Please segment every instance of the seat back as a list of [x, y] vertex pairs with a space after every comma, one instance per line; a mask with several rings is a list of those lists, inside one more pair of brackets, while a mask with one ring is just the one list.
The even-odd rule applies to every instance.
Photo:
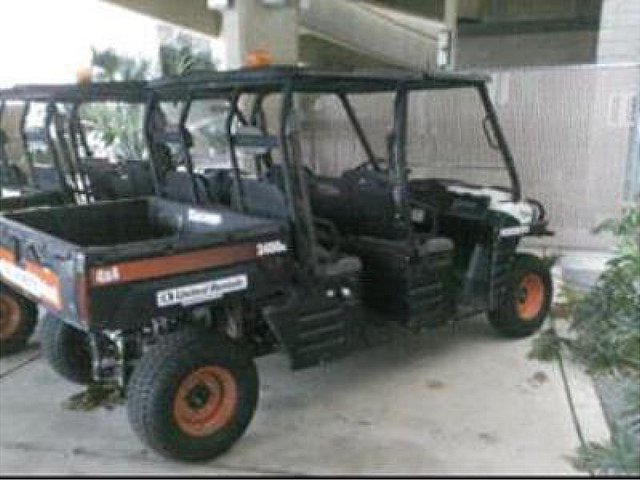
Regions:
[[392, 239], [401, 238], [404, 233], [399, 227], [395, 219], [395, 213], [393, 199], [390, 185], [385, 175], [376, 172], [367, 171], [347, 172], [342, 176], [337, 178], [317, 176], [309, 184], [310, 198], [314, 215], [331, 220], [342, 233], [371, 236], [379, 238]]
[[[247, 213], [262, 217], [285, 221], [288, 221], [288, 212], [285, 197], [278, 187], [266, 181], [262, 181], [254, 179], [241, 179], [245, 205], [247, 209]], [[236, 188], [232, 190], [232, 197], [235, 197]]]
[[231, 206], [231, 196], [233, 171], [226, 168], [209, 168], [203, 174], [206, 183], [210, 198], [214, 201], [223, 205]]
[[348, 174], [343, 177], [349, 185], [348, 190], [351, 197], [347, 200], [353, 204], [354, 220], [358, 235], [367, 235], [391, 240], [401, 238], [406, 235], [406, 231], [400, 227], [395, 217], [395, 209], [391, 186], [386, 175], [373, 171], [365, 171], [353, 176]]
[[122, 188], [120, 183], [116, 165], [110, 163], [104, 159], [98, 159], [91, 158], [82, 160], [83, 169], [89, 182], [89, 189], [95, 200], [111, 200], [116, 198], [116, 193]]
[[134, 196], [146, 196], [153, 195], [154, 193], [153, 183], [149, 164], [141, 161], [126, 161], [126, 169], [129, 181], [131, 185], [132, 192]]
[[59, 191], [63, 189], [63, 187], [60, 182], [60, 178], [57, 169], [52, 166], [34, 165], [33, 170], [33, 181], [37, 188], [44, 191]]
[[195, 174], [196, 187], [197, 191], [194, 191], [193, 183], [191, 177], [188, 172], [170, 171], [165, 174], [164, 181], [163, 192], [166, 197], [172, 200], [185, 203], [208, 205], [212, 203], [209, 196], [206, 181], [202, 176]]
[[87, 168], [87, 174], [90, 184], [90, 189], [93, 194], [95, 200], [112, 200], [120, 198], [132, 197], [132, 191], [128, 181], [117, 170], [114, 165], [109, 168], [105, 168], [92, 166]]

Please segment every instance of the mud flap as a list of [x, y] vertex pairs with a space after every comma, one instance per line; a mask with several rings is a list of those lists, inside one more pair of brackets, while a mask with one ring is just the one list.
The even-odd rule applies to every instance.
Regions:
[[512, 271], [518, 240], [517, 238], [502, 238], [496, 234], [493, 241], [490, 265], [490, 285], [489, 310], [496, 310], [502, 303], [505, 296], [509, 294], [508, 289], [509, 279]]

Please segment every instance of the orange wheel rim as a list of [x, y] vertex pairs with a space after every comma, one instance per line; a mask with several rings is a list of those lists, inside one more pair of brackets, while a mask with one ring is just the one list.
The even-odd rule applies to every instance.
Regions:
[[212, 434], [227, 425], [235, 413], [238, 399], [238, 389], [236, 381], [230, 371], [225, 368], [217, 366], [207, 366], [199, 369], [188, 375], [181, 383], [176, 394], [173, 405], [173, 414], [178, 427], [186, 434], [195, 437], [202, 437]]
[[545, 289], [542, 279], [539, 275], [531, 273], [523, 276], [515, 292], [518, 315], [521, 320], [532, 320], [536, 318], [540, 312], [543, 306]]
[[11, 296], [0, 294], [0, 340], [6, 340], [12, 337], [17, 331], [21, 322], [21, 309], [17, 300]]

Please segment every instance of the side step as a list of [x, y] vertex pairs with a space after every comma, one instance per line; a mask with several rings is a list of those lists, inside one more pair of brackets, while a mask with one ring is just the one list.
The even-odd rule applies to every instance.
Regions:
[[283, 345], [289, 356], [292, 369], [299, 369], [315, 365], [322, 362], [331, 360], [347, 354], [352, 345], [354, 326], [358, 320], [358, 316], [360, 309], [359, 302], [351, 298], [325, 297], [318, 294], [304, 295], [297, 295], [284, 305], [276, 307], [268, 307], [264, 312], [265, 317]]

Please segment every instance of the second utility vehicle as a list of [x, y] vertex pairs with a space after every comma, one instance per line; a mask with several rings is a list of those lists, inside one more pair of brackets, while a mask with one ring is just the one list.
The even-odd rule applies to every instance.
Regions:
[[[0, 211], [5, 212], [28, 208], [44, 208], [56, 205], [93, 202], [91, 201], [144, 195], [153, 192], [147, 161], [127, 161], [123, 172], [108, 161], [95, 158], [89, 147], [79, 111], [84, 104], [108, 102], [115, 105], [136, 103], [145, 104], [145, 82], [102, 82], [88, 85], [29, 85], [0, 90], [0, 121], [7, 102], [20, 103], [22, 107], [19, 130], [25, 161], [22, 168], [9, 158], [7, 146], [8, 136], [0, 128], [0, 168], [2, 188], [0, 199]], [[38, 313], [36, 303], [5, 283], [0, 283], [0, 356], [14, 353], [24, 348], [35, 327]]]

